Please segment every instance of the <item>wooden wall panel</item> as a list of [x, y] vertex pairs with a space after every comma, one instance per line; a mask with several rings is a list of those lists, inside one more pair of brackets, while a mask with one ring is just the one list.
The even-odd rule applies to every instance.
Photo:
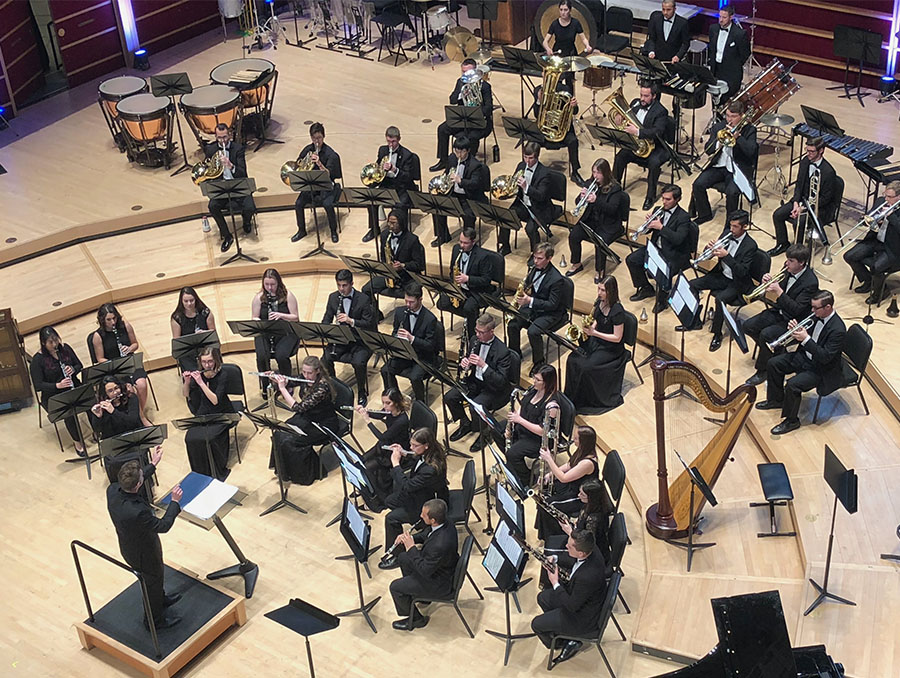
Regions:
[[27, 3], [8, 0], [0, 3], [0, 59], [3, 65], [0, 69], [0, 105], [7, 109], [10, 115], [36, 90], [42, 86], [44, 79], [39, 46], [40, 36], [36, 34]]
[[217, 1], [213, 0], [132, 0], [133, 12], [141, 45], [153, 52], [159, 52], [176, 44], [182, 43], [196, 36], [220, 26]]
[[82, 2], [71, 0], [48, 0], [55, 25], [56, 34], [69, 85], [74, 87], [109, 72], [126, 67], [113, 0], [99, 0], [95, 2]]

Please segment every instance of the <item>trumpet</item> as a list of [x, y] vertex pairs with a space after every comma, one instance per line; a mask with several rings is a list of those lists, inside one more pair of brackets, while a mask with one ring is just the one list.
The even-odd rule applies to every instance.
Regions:
[[802, 327], [808, 331], [816, 321], [816, 317], [814, 313], [811, 314], [796, 324], [796, 326], [787, 330], [780, 336], [771, 342], [767, 342], [767, 346], [771, 352], [778, 348], [788, 345], [793, 338], [793, 332]]
[[538, 507], [544, 511], [559, 523], [564, 523], [574, 524], [572, 518], [556, 507], [549, 503], [542, 493], [537, 492], [533, 489], [527, 490], [527, 496], [533, 499]]
[[788, 278], [788, 272], [786, 268], [783, 268], [774, 276], [767, 281], [761, 283], [749, 293], [742, 295], [745, 303], [748, 304], [753, 302], [762, 297], [765, 293], [769, 285], [776, 283], [781, 284]]
[[588, 337], [586, 330], [593, 324], [594, 320], [593, 315], [583, 315], [580, 322], [580, 326], [574, 323], [570, 324], [565, 331], [565, 336], [570, 342], [585, 341]]
[[508, 199], [516, 195], [519, 189], [518, 182], [524, 175], [524, 167], [511, 175], [500, 175], [493, 179], [491, 183], [490, 190], [492, 196], [495, 200]]
[[[860, 221], [828, 247], [826, 254], [823, 258], [822, 263], [827, 265], [832, 263], [833, 257], [839, 255], [857, 243], [861, 230], [878, 233], [886, 226], [890, 217], [900, 206], [900, 200], [891, 205], [885, 202], [863, 216]], [[835, 251], [835, 246], [846, 238], [850, 239]]]
[[572, 215], [576, 218], [580, 218], [589, 203], [588, 200], [591, 195], [595, 195], [597, 192], [599, 187], [596, 179], [594, 179], [589, 186], [584, 195], [580, 197], [572, 211]]
[[[399, 542], [396, 542], [388, 548], [385, 552], [381, 559], [381, 563], [387, 561], [399, 544]], [[410, 529], [410, 533], [416, 530], [420, 529], [424, 527], [424, 521], [420, 518]]]
[[732, 234], [729, 232], [720, 238], [714, 243], [706, 248], [701, 254], [690, 262], [691, 267], [696, 267], [698, 263], [712, 259], [714, 255], [715, 250], [724, 247], [733, 240]]
[[[410, 451], [412, 450], [401, 449], [401, 455], [406, 456], [414, 456], [416, 452]], [[394, 448], [390, 445], [381, 445], [381, 449], [390, 451], [392, 452]]]
[[649, 224], [658, 219], [660, 219], [665, 210], [660, 206], [653, 210], [650, 216], [639, 228], [635, 230], [631, 237], [632, 241], [636, 242], [640, 236], [646, 234], [649, 230]]
[[558, 572], [559, 580], [563, 582], [568, 582], [571, 576], [569, 570], [559, 567], [556, 562], [556, 556], [548, 556], [540, 549], [530, 546], [519, 536], [514, 531], [510, 534], [516, 542], [527, 552], [540, 562], [544, 568], [551, 572], [555, 569]]
[[247, 373], [250, 375], [255, 376], [267, 377], [280, 376], [284, 377], [287, 381], [312, 384], [317, 382], [303, 378], [286, 375], [282, 375], [278, 374], [273, 371], [267, 371], [261, 372], [255, 371]]

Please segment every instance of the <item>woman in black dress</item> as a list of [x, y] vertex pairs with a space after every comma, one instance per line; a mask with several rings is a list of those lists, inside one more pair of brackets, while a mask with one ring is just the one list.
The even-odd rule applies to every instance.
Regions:
[[[540, 456], [546, 465], [547, 475], [544, 481], [545, 494], [543, 499], [553, 507], [570, 516], [577, 515], [581, 508], [581, 504], [578, 498], [579, 488], [584, 481], [599, 478], [599, 468], [596, 449], [596, 432], [591, 426], [580, 426], [576, 429], [575, 438], [576, 448], [564, 465], [558, 465], [550, 450], [541, 449]], [[537, 515], [538, 538], [545, 539], [551, 535], [560, 533], [559, 523], [546, 512], [541, 509]], [[547, 491], [552, 486], [552, 491]]]
[[[580, 21], [576, 18], [571, 17], [571, 5], [569, 0], [561, 0], [558, 5], [559, 17], [552, 22], [543, 40], [543, 46], [547, 55], [557, 54], [564, 57], [577, 55], [579, 51], [576, 43], [580, 43], [584, 53], [590, 53], [594, 51], [587, 38]], [[570, 84], [574, 82], [574, 72], [564, 73], [562, 79]], [[555, 39], [554, 45], [550, 45], [551, 36]]]
[[[215, 320], [211, 311], [192, 287], [183, 287], [179, 293], [179, 302], [170, 319], [173, 339], [199, 332], [216, 330]], [[179, 365], [182, 371], [197, 370], [198, 364], [195, 358], [184, 357], [179, 360]]]
[[[398, 389], [390, 388], [383, 391], [381, 398], [384, 415], [378, 415], [386, 427], [384, 431], [379, 430], [373, 421], [372, 415], [362, 406], [358, 405], [355, 410], [363, 419], [369, 429], [376, 437], [376, 443], [363, 457], [369, 480], [373, 483], [374, 496], [365, 497], [367, 506], [373, 511], [377, 512], [383, 509], [385, 500], [391, 489], [392, 484], [390, 475], [392, 450], [383, 448], [397, 444], [404, 445], [409, 439], [409, 414], [410, 402]], [[412, 460], [407, 454], [400, 464], [406, 467], [411, 465]]]
[[[271, 268], [264, 272], [261, 283], [261, 290], [253, 298], [251, 306], [251, 317], [255, 320], [276, 320], [299, 321], [297, 298], [287, 290], [277, 269]], [[299, 347], [300, 343], [298, 338], [291, 334], [280, 336], [268, 334], [255, 337], [255, 348], [258, 372], [267, 372], [270, 368], [270, 358], [274, 356], [280, 373], [289, 376], [291, 372], [291, 359]], [[260, 385], [264, 399], [268, 382], [266, 377], [260, 377]]]
[[[190, 411], [195, 416], [223, 413], [232, 413], [233, 409], [227, 395], [227, 377], [222, 371], [223, 360], [219, 348], [206, 347], [198, 353], [199, 370], [183, 372], [183, 395], [187, 400]], [[227, 466], [229, 450], [229, 428], [225, 423], [203, 427], [190, 428], [185, 434], [185, 443], [191, 470], [224, 481], [230, 472]], [[210, 455], [212, 459], [213, 469], [210, 468]]]
[[[40, 350], [33, 355], [30, 366], [30, 374], [36, 392], [40, 393], [40, 402], [42, 407], [47, 410], [50, 397], [70, 389], [80, 384], [77, 375], [81, 372], [83, 365], [71, 347], [61, 341], [59, 334], [53, 327], [45, 326], [40, 329], [39, 334]], [[77, 424], [76, 416], [64, 418], [64, 423], [73, 441], [76, 452], [81, 457], [86, 455], [84, 443]]]
[[617, 281], [614, 276], [605, 276], [598, 285], [598, 295], [592, 314], [594, 321], [585, 331], [587, 338], [581, 345], [586, 354], [571, 352], [567, 360], [565, 393], [575, 405], [577, 412], [584, 414], [598, 414], [622, 404], [621, 381], [613, 377], [621, 367], [625, 347], [623, 342], [625, 311], [619, 300]]
[[270, 467], [274, 466], [274, 456], [277, 451], [280, 455], [279, 463], [283, 480], [309, 485], [319, 478], [319, 459], [312, 446], [328, 443], [328, 437], [311, 424], [315, 422], [336, 432], [339, 424], [335, 409], [333, 388], [318, 357], [308, 355], [301, 364], [301, 377], [309, 382], [300, 382], [298, 393], [299, 399], [294, 398], [285, 375], [273, 375], [269, 377], [277, 386], [286, 405], [296, 413], [285, 422], [301, 429], [307, 435], [301, 436], [275, 431], [272, 438], [273, 457], [270, 461]]
[[558, 410], [558, 406], [553, 399], [557, 391], [557, 373], [555, 367], [545, 364], [533, 376], [533, 385], [523, 396], [518, 410], [511, 412], [507, 420], [508, 449], [506, 455], [507, 464], [516, 475], [523, 488], [527, 489], [530, 485], [531, 472], [525, 462], [526, 458], [536, 459], [539, 455], [545, 414], [549, 409], [551, 418]]
[[103, 439], [138, 429], [144, 426], [140, 412], [140, 403], [133, 385], [115, 376], [105, 376], [97, 386], [97, 401], [90, 410], [89, 416], [93, 430]]
[[[89, 346], [92, 358], [98, 363], [135, 353], [140, 348], [132, 325], [120, 314], [115, 305], [108, 303], [102, 305], [98, 310], [97, 316], [98, 328], [89, 338]], [[141, 418], [145, 426], [150, 426], [151, 422], [144, 415], [148, 394], [148, 386], [147, 373], [143, 368], [138, 368], [130, 375], [128, 380], [134, 385], [139, 402]]]

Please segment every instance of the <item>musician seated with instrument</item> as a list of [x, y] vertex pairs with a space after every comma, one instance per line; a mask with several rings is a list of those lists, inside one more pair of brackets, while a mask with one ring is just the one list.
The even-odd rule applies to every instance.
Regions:
[[325, 170], [333, 185], [328, 191], [299, 191], [295, 204], [297, 231], [291, 238], [291, 242], [297, 242], [307, 236], [305, 208], [310, 205], [323, 206], [330, 227], [331, 241], [335, 243], [339, 241], [336, 213], [334, 205], [341, 193], [341, 187], [337, 180], [342, 179], [342, 173], [340, 156], [329, 145], [325, 144], [325, 129], [323, 123], [315, 122], [309, 128], [311, 143], [302, 148], [298, 157], [300, 170]]
[[139, 400], [132, 384], [113, 375], [106, 375], [97, 386], [97, 401], [89, 411], [89, 418], [92, 429], [98, 435], [101, 440], [138, 429], [147, 425], [142, 421]]
[[[402, 296], [404, 287], [413, 280], [409, 273], [422, 273], [425, 269], [425, 251], [418, 237], [408, 229], [408, 210], [392, 209], [387, 218], [387, 229], [381, 233], [381, 245], [379, 249], [379, 260], [393, 268], [399, 280], [375, 276], [361, 288], [363, 293], [377, 300], [377, 295], [384, 295], [395, 298]], [[377, 310], [378, 320], [384, 319], [381, 311]]]
[[[630, 197], [613, 178], [608, 161], [602, 158], [595, 161], [592, 167], [592, 182], [582, 188], [573, 215], [579, 217], [579, 221], [572, 227], [568, 237], [570, 252], [570, 267], [566, 274], [567, 278], [573, 276], [583, 270], [582, 255], [582, 241], [591, 241], [585, 229], [589, 228], [609, 246], [625, 233], [630, 207]], [[606, 252], [595, 244], [595, 270], [594, 283], [598, 284], [601, 278], [605, 276], [607, 260]]]
[[[566, 542], [566, 552], [575, 561], [566, 582], [560, 581], [559, 567], [552, 563], [548, 572], [549, 587], [538, 593], [537, 601], [543, 612], [532, 620], [531, 627], [543, 644], [550, 649], [553, 635], [557, 634], [573, 636], [592, 636], [596, 634], [607, 586], [606, 564], [596, 547], [594, 535], [589, 530], [573, 531]], [[554, 665], [572, 658], [580, 650], [582, 643], [578, 641], [568, 641], [553, 660]]]
[[[433, 313], [423, 306], [423, 291], [421, 285], [412, 281], [405, 287], [405, 312], [395, 313], [393, 323], [393, 336], [409, 342], [420, 360], [432, 364], [436, 363], [444, 343], [444, 332]], [[421, 366], [410, 360], [398, 358], [391, 358], [382, 366], [381, 373], [385, 389], [398, 388], [397, 376], [402, 376], [410, 380], [415, 399], [425, 402], [425, 387], [424, 382], [426, 374]]]
[[[340, 269], [335, 275], [337, 290], [329, 295], [322, 321], [323, 324], [335, 323], [358, 329], [375, 330], [377, 326], [374, 308], [368, 295], [353, 288], [353, 273], [347, 269]], [[368, 395], [367, 363], [372, 353], [361, 340], [348, 344], [327, 344], [322, 357], [322, 365], [330, 376], [335, 376], [334, 362], [350, 363], [353, 367], [357, 383], [358, 404], [366, 405]]]
[[[464, 385], [467, 396], [490, 412], [501, 408], [509, 399], [512, 386], [510, 380], [511, 354], [505, 344], [495, 335], [496, 319], [486, 312], [477, 319], [474, 334], [469, 336], [463, 335], [460, 357], [459, 381]], [[455, 386], [446, 393], [444, 401], [452, 419], [460, 424], [456, 431], [449, 438], [452, 443], [460, 440], [474, 430], [479, 430], [481, 423], [474, 412], [471, 419], [466, 415], [464, 396]], [[471, 446], [470, 451], [480, 451], [484, 444], [480, 435]]]
[[[842, 381], [842, 352], [846, 335], [845, 325], [834, 309], [834, 297], [830, 291], [821, 290], [812, 296], [811, 307], [812, 313], [799, 323], [793, 319], [788, 322], [788, 332], [774, 341], [783, 346], [795, 340], [798, 344], [796, 350], [776, 356], [769, 360], [767, 367], [767, 399], [757, 403], [756, 408], [762, 410], [780, 409], [783, 420], [771, 429], [771, 434], [778, 435], [787, 433], [800, 428], [799, 413], [802, 393], [820, 386], [830, 391], [839, 387]], [[785, 381], [789, 374], [795, 375]]]
[[566, 296], [566, 283], [563, 276], [551, 261], [554, 254], [554, 247], [548, 242], [541, 242], [533, 250], [533, 265], [517, 292], [514, 301], [524, 318], [516, 317], [509, 321], [507, 328], [507, 340], [510, 349], [521, 354], [521, 330], [526, 329], [529, 342], [532, 350], [533, 370], [545, 363], [544, 333], [554, 331], [564, 324], [569, 310], [565, 308]]
[[[173, 339], [201, 332], [212, 331], [216, 329], [214, 314], [211, 310], [201, 299], [193, 287], [187, 286], [180, 290], [178, 303], [170, 318], [170, 322]], [[181, 371], [195, 369], [198, 365], [196, 357], [190, 356], [185, 356], [178, 360]]]
[[[715, 300], [715, 307], [711, 329], [712, 335], [709, 350], [716, 351], [721, 347], [724, 318], [722, 307], [725, 304], [731, 305], [742, 304], [742, 294], [749, 291], [753, 285], [751, 270], [758, 250], [756, 242], [747, 232], [750, 224], [749, 215], [745, 210], [737, 210], [729, 215], [729, 227], [716, 242], [710, 241], [705, 250], [698, 258], [704, 260], [715, 258], [717, 262], [712, 270], [689, 282], [690, 289], [698, 296], [701, 291], [710, 290]], [[693, 326], [685, 328], [681, 326], [676, 327], [676, 331], [693, 330], [701, 329], [704, 321], [698, 317]]]
[[[560, 78], [555, 84], [555, 97], [544, 98], [544, 84], [538, 85], [534, 91], [534, 107], [537, 123], [544, 138], [540, 145], [547, 150], [557, 150], [566, 147], [569, 167], [569, 179], [580, 186], [584, 181], [580, 174], [579, 141], [574, 128], [574, 120], [579, 110], [574, 91], [574, 85]], [[555, 119], [546, 119], [546, 111], [559, 111], [559, 117]], [[574, 74], [570, 71], [562, 75]]]
[[557, 369], [551, 365], [543, 365], [532, 374], [532, 387], [522, 395], [518, 409], [511, 410], [507, 419], [506, 440], [506, 461], [523, 488], [531, 487], [531, 471], [526, 463], [526, 458], [536, 460], [539, 456], [544, 432], [550, 425], [550, 420], [558, 415], [559, 408], [555, 398], [558, 386]]
[[[381, 393], [382, 408], [381, 412], [371, 412], [361, 405], [357, 405], [356, 410], [376, 439], [376, 443], [362, 456], [369, 480], [373, 486], [370, 490], [364, 487], [361, 493], [369, 509], [378, 513], [385, 508], [385, 501], [392, 488], [391, 474], [391, 446], [396, 444], [405, 445], [410, 438], [409, 415], [411, 404], [409, 399], [402, 395], [398, 389], [390, 388]], [[407, 455], [401, 459], [401, 466], [408, 467], [414, 461]], [[376, 426], [375, 421], [383, 422], [385, 426], [384, 432]]]
[[818, 222], [823, 225], [833, 221], [838, 206], [835, 199], [837, 186], [835, 169], [824, 157], [826, 147], [824, 139], [820, 138], [808, 139], [805, 146], [806, 156], [800, 160], [792, 199], [774, 211], [772, 216], [776, 238], [776, 245], [767, 252], [772, 256], [776, 256], [787, 251], [790, 242], [787, 229], [787, 219], [794, 220], [797, 226], [795, 233], [795, 242], [804, 242], [803, 232], [799, 230], [800, 217], [804, 215], [806, 221], [805, 230], [812, 228], [807, 208], [811, 209], [816, 215]]
[[727, 83], [728, 89], [724, 94], [722, 101], [728, 101], [740, 91], [744, 65], [751, 53], [749, 40], [746, 31], [734, 21], [734, 8], [731, 4], [719, 7], [718, 21], [710, 26], [708, 36], [709, 56], [708, 65], [714, 77]]
[[270, 378], [277, 388], [284, 402], [294, 413], [286, 422], [301, 429], [306, 435], [302, 436], [281, 431], [274, 431], [272, 437], [272, 453], [269, 466], [279, 472], [283, 481], [309, 485], [319, 478], [319, 459], [313, 448], [314, 445], [322, 445], [329, 442], [329, 437], [311, 423], [314, 422], [333, 431], [338, 431], [339, 422], [334, 405], [334, 389], [319, 359], [314, 356], [307, 356], [301, 363], [301, 379], [298, 389], [298, 399], [294, 399], [287, 377], [282, 374], [270, 374]]
[[[134, 354], [140, 348], [133, 326], [120, 313], [114, 304], [106, 303], [99, 308], [97, 315], [98, 328], [88, 337], [88, 346], [92, 360], [97, 364]], [[145, 426], [151, 426], [150, 420], [144, 415], [149, 391], [148, 376], [144, 367], [138, 367], [128, 374], [127, 381], [133, 385], [139, 400], [140, 416]]]
[[[219, 348], [208, 347], [201, 350], [198, 356], [200, 370], [188, 371], [183, 372], [183, 382], [182, 393], [186, 399], [191, 413], [195, 416], [234, 412], [227, 394], [228, 378], [222, 371], [223, 360]], [[185, 443], [191, 470], [224, 481], [231, 472], [227, 466], [229, 450], [229, 428], [227, 424], [190, 427], [185, 436]], [[210, 468], [210, 462], [215, 466]]]
[[853, 290], [858, 293], [871, 293], [866, 300], [866, 304], [877, 304], [886, 297], [885, 282], [887, 274], [900, 268], [900, 203], [900, 181], [894, 181], [887, 184], [884, 189], [884, 199], [876, 202], [870, 215], [874, 215], [872, 223], [867, 223], [868, 228], [865, 236], [843, 255], [844, 261], [849, 264], [860, 284]]
[[452, 248], [450, 264], [451, 278], [464, 292], [466, 299], [451, 298], [444, 293], [439, 296], [437, 306], [440, 310], [463, 316], [466, 320], [464, 335], [471, 336], [475, 331], [476, 318], [479, 314], [480, 303], [475, 294], [493, 294], [496, 288], [493, 282], [495, 261], [491, 254], [477, 244], [477, 231], [474, 227], [464, 226], [459, 235], [459, 243]]
[[676, 0], [662, 0], [661, 11], [654, 11], [651, 15], [648, 22], [648, 37], [641, 49], [642, 54], [663, 62], [677, 63], [687, 55], [690, 46], [691, 36], [687, 20], [676, 13]]
[[[575, 433], [575, 450], [570, 454], [567, 462], [561, 465], [557, 464], [555, 449], [541, 448], [540, 453], [540, 466], [545, 475], [539, 477], [534, 497], [539, 507], [544, 509], [537, 512], [536, 526], [539, 539], [545, 540], [551, 535], [561, 534], [561, 528], [557, 519], [562, 514], [569, 516], [577, 515], [582, 510], [582, 504], [579, 498], [579, 487], [587, 480], [597, 480], [599, 476], [599, 465], [597, 456], [596, 433], [591, 426], [579, 426]], [[558, 448], [557, 435], [553, 441], [552, 448]]]
[[[230, 179], [248, 178], [244, 146], [238, 142], [233, 140], [231, 131], [225, 123], [218, 123], [215, 129], [216, 140], [204, 145], [204, 152], [207, 160], [218, 154], [223, 167], [220, 179]], [[209, 199], [208, 208], [217, 225], [222, 240], [221, 251], [226, 252], [235, 241], [226, 221], [226, 216], [229, 212], [229, 201], [221, 198]], [[231, 208], [235, 211], [240, 211], [244, 233], [249, 234], [252, 230], [252, 218], [256, 208], [252, 194], [242, 198], [232, 200]]]
[[[260, 291], [254, 295], [251, 304], [251, 319], [256, 320], [272, 320], [299, 321], [298, 303], [295, 295], [287, 289], [278, 271], [271, 267], [263, 273]], [[282, 334], [264, 333], [253, 338], [258, 372], [267, 372], [270, 367], [270, 362], [273, 357], [281, 374], [290, 375], [292, 370], [291, 359], [298, 349], [300, 344], [299, 338], [293, 333]], [[260, 385], [263, 399], [266, 397], [266, 389], [269, 382], [267, 376], [260, 376]]]
[[[413, 432], [409, 440], [410, 449], [406, 451], [398, 444], [392, 445], [391, 460], [391, 471], [392, 489], [386, 500], [387, 505], [391, 510], [385, 515], [385, 549], [396, 543], [398, 536], [403, 532], [403, 525], [415, 522], [420, 515], [424, 504], [429, 500], [437, 498], [449, 503], [449, 494], [447, 475], [446, 453], [430, 429], [420, 428]], [[393, 569], [400, 565], [396, 549], [390, 556], [383, 558], [379, 565], [379, 569]], [[401, 463], [404, 452], [414, 454], [414, 462], [407, 474]]]
[[657, 186], [662, 166], [668, 159], [667, 150], [659, 143], [653, 143], [657, 140], [664, 140], [673, 143], [675, 139], [675, 128], [667, 110], [659, 101], [659, 87], [656, 83], [646, 82], [641, 84], [639, 97], [632, 101], [628, 109], [629, 116], [615, 125], [632, 136], [640, 143], [636, 152], [622, 147], [616, 154], [613, 167], [614, 180], [621, 185], [628, 163], [634, 163], [648, 170], [648, 181], [646, 197], [642, 209], [649, 210], [656, 198]]
[[[693, 245], [691, 235], [691, 223], [688, 213], [678, 205], [682, 195], [681, 187], [674, 185], [668, 185], [663, 189], [661, 207], [656, 208], [653, 213], [647, 215], [647, 220], [641, 228], [636, 231], [632, 238], [646, 231], [650, 231], [650, 242], [659, 250], [661, 257], [669, 267], [670, 278], [689, 267]], [[634, 303], [654, 296], [654, 292], [645, 264], [647, 257], [647, 246], [642, 246], [632, 251], [625, 259], [636, 291], [629, 299]], [[656, 292], [656, 301], [654, 312], [662, 311], [667, 307], [666, 290], [661, 289]]]
[[627, 362], [627, 352], [623, 341], [626, 312], [619, 300], [618, 284], [615, 276], [606, 276], [597, 284], [597, 297], [590, 315], [582, 317], [580, 325], [571, 325], [572, 332], [567, 337], [579, 343], [582, 352], [571, 352], [567, 358], [565, 393], [580, 414], [598, 414], [623, 404], [622, 383]]
[[[30, 364], [30, 375], [35, 391], [40, 394], [40, 404], [47, 412], [50, 398], [80, 385], [77, 375], [83, 370], [83, 364], [69, 345], [62, 342], [58, 333], [52, 326], [45, 326], [40, 329], [38, 337], [41, 349], [32, 356]], [[64, 418], [64, 423], [73, 441], [77, 456], [86, 456], [86, 450], [77, 422], [76, 415]]]
[[[399, 203], [397, 208], [405, 213], [408, 222], [410, 201], [408, 194], [408, 190], [416, 190], [416, 181], [419, 177], [419, 159], [417, 155], [400, 144], [401, 137], [399, 127], [389, 126], [385, 132], [385, 144], [378, 148], [376, 162], [363, 168], [361, 175], [362, 182], [367, 186], [375, 186], [379, 188], [397, 190]], [[371, 242], [379, 233], [378, 218], [379, 206], [368, 206], [369, 228], [363, 238], [363, 242]]]
[[390, 591], [397, 613], [401, 618], [391, 623], [395, 630], [410, 630], [426, 626], [430, 618], [423, 614], [413, 605], [413, 599], [418, 597], [439, 598], [449, 597], [453, 592], [453, 579], [458, 560], [458, 536], [455, 526], [447, 523], [448, 506], [445, 500], [437, 498], [426, 501], [421, 508], [420, 519], [426, 528], [414, 535], [406, 531], [395, 538], [405, 549], [397, 559], [403, 576], [391, 582]]
[[724, 120], [716, 123], [712, 128], [705, 149], [710, 161], [693, 183], [691, 202], [696, 217], [694, 221], [699, 225], [712, 220], [713, 216], [707, 192], [709, 188], [720, 184], [724, 185], [726, 200], [726, 218], [739, 208], [741, 196], [745, 195], [751, 202], [756, 199], [756, 191], [753, 180], [758, 159], [759, 147], [756, 137], [756, 129], [753, 125], [742, 123], [746, 110], [743, 102], [732, 102], [727, 105]]
[[[470, 152], [468, 138], [460, 135], [453, 140], [453, 155], [450, 159], [446, 173], [429, 181], [429, 191], [442, 193], [459, 199], [463, 212], [462, 221], [464, 227], [474, 228], [476, 224], [476, 216], [467, 202], [471, 200], [487, 204], [488, 200], [485, 192], [490, 188], [490, 170]], [[435, 214], [433, 220], [435, 239], [430, 246], [435, 247], [450, 242], [450, 234], [447, 224], [447, 216]]]
[[[783, 268], [775, 275], [765, 274], [760, 285], [748, 301], [752, 301], [765, 295], [771, 295], [775, 298], [771, 306], [744, 321], [742, 330], [756, 342], [757, 354], [755, 365], [755, 374], [746, 380], [746, 384], [755, 386], [764, 383], [767, 378], [767, 365], [773, 354], [768, 344], [786, 332], [789, 320], [800, 321], [808, 315], [812, 297], [819, 289], [819, 281], [815, 273], [808, 265], [810, 257], [810, 248], [802, 244], [793, 244], [788, 248]], [[784, 349], [777, 345], [774, 349], [776, 354], [782, 353]]]
[[493, 131], [493, 99], [491, 85], [481, 77], [481, 73], [477, 69], [478, 64], [474, 59], [466, 58], [461, 62], [461, 74], [449, 99], [449, 104], [480, 108], [487, 125], [481, 129], [458, 127], [451, 127], [446, 120], [437, 127], [437, 161], [428, 171], [435, 172], [452, 167], [448, 162], [451, 137], [463, 136], [466, 142], [466, 147], [474, 157], [481, 139], [490, 136]]
[[[492, 184], [492, 196], [496, 199], [505, 199], [515, 195], [515, 199], [511, 206], [521, 222], [525, 224], [525, 229], [532, 250], [540, 239], [538, 228], [546, 228], [549, 232], [549, 225], [553, 218], [553, 204], [551, 200], [551, 181], [550, 170], [539, 161], [541, 147], [537, 143], [530, 141], [523, 144], [522, 161], [517, 165], [513, 174], [498, 177]], [[511, 253], [509, 229], [499, 227], [498, 240], [498, 252], [505, 257]]]

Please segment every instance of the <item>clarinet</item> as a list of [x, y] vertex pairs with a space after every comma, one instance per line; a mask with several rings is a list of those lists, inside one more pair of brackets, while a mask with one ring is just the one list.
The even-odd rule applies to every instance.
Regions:
[[[277, 299], [276, 295], [266, 293], [266, 308], [265, 320], [270, 320], [269, 315], [273, 312], [277, 312]], [[268, 334], [268, 338], [271, 352], [274, 353], [275, 343], [275, 335], [271, 334]]]
[[116, 339], [117, 344], [119, 351], [119, 357], [123, 357], [127, 355], [125, 351], [128, 345], [122, 343], [120, 338], [119, 329], [118, 327], [114, 327], [114, 332]]
[[[400, 542], [396, 542], [388, 548], [385, 552], [381, 559], [381, 562], [385, 562], [392, 554], [398, 546]], [[425, 526], [423, 524], [424, 521], [420, 518], [410, 529], [410, 533]]]
[[[57, 350], [58, 361], [60, 368], [62, 372], [63, 380], [70, 377], [74, 375], [74, 369], [73, 369], [62, 361], [62, 351], [60, 346]], [[67, 368], [72, 369], [72, 375], [68, 375], [66, 371]], [[74, 378], [71, 386], [68, 388], [70, 389], [74, 388]]]

